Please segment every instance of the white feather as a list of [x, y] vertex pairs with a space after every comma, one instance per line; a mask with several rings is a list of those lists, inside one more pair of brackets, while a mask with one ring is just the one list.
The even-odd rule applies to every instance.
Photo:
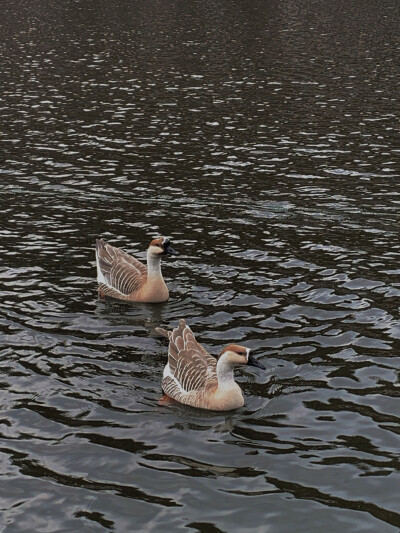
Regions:
[[102, 283], [108, 285], [108, 284], [102, 272], [100, 267], [98, 254], [96, 249], [96, 257], [97, 273], [97, 277], [98, 283]]
[[172, 379], [175, 383], [178, 388], [179, 388], [181, 392], [186, 393], [187, 393], [187, 391], [183, 389], [182, 385], [181, 384], [175, 377], [172, 373], [170, 368], [169, 363], [167, 363], [164, 369], [163, 374], [163, 379], [168, 378]]

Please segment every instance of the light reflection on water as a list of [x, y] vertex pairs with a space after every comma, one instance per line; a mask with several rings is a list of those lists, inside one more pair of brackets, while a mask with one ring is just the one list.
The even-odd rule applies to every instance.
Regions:
[[[4, 33], [0, 189], [2, 220], [0, 231], [0, 333], [2, 417], [0, 421], [3, 525], [6, 533], [33, 531], [250, 531], [399, 531], [398, 487], [399, 266], [398, 71], [394, 58], [399, 47], [397, 3], [368, 1], [363, 10], [337, 2], [300, 2], [170, 3], [168, 9], [156, 2], [81, 3], [9, 2], [1, 24]], [[244, 409], [222, 414], [158, 405], [166, 345], [153, 331], [159, 324], [170, 326], [185, 317], [202, 343], [215, 355], [228, 342], [243, 342], [255, 349], [268, 369], [264, 372], [244, 370], [236, 375], [247, 399]], [[98, 301], [95, 282], [94, 241], [100, 235], [144, 260], [147, 243], [156, 234], [170, 235], [181, 256], [162, 265], [172, 295], [169, 303], [153, 306]]]

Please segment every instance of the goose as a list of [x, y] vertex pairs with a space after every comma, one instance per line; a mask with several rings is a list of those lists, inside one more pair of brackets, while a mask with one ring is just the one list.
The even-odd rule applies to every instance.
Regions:
[[178, 327], [170, 331], [160, 328], [156, 328], [157, 332], [169, 339], [168, 361], [164, 369], [162, 381], [163, 392], [170, 398], [184, 404], [199, 408], [217, 411], [228, 411], [244, 406], [244, 398], [240, 387], [234, 380], [234, 366], [245, 365], [253, 366], [265, 369], [263, 365], [254, 358], [249, 348], [233, 344], [229, 345], [222, 350], [217, 360], [204, 349], [196, 340], [192, 331], [182, 318]]
[[99, 286], [99, 293], [102, 298], [109, 296], [121, 300], [139, 302], [157, 303], [166, 301], [169, 297], [169, 292], [161, 272], [161, 258], [166, 255], [180, 255], [171, 246], [170, 239], [163, 237], [152, 239], [147, 250], [147, 267], [137, 259], [121, 250], [109, 244], [103, 239], [96, 240], [96, 252], [97, 278]]

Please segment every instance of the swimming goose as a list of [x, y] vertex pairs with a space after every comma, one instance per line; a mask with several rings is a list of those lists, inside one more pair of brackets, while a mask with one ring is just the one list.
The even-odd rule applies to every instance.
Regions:
[[218, 411], [225, 411], [235, 409], [244, 406], [243, 394], [239, 386], [234, 380], [233, 368], [237, 365], [249, 365], [265, 369], [265, 367], [254, 358], [249, 348], [233, 344], [226, 347], [222, 350], [217, 360], [212, 356], [197, 342], [193, 333], [189, 326], [181, 319], [177, 328], [172, 331], [167, 331], [161, 328], [155, 328], [158, 332], [169, 339], [168, 362], [165, 367], [162, 382], [162, 388], [164, 393], [171, 398], [185, 404], [195, 407]]
[[120, 300], [141, 302], [158, 303], [168, 300], [169, 292], [161, 272], [161, 258], [165, 255], [179, 255], [171, 246], [168, 238], [160, 237], [151, 241], [147, 251], [147, 267], [137, 259], [117, 248], [112, 246], [102, 239], [96, 240], [96, 253], [97, 275], [99, 286], [99, 293], [102, 298], [109, 296]]

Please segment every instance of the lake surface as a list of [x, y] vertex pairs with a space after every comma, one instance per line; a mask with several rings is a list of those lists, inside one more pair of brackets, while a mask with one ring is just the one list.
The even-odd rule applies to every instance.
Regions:
[[[400, 83], [400, 4], [397, 0], [356, 2], [299, 0], [205, 1], [4, 0], [1, 15], [0, 318], [1, 415], [0, 420], [0, 528], [3, 533], [130, 532], [361, 532], [398, 533], [400, 526], [400, 359], [400, 185], [399, 89]], [[180, 406], [159, 406], [167, 345], [154, 331], [155, 326], [173, 327], [185, 317], [200, 341], [215, 355], [230, 341], [250, 346], [268, 370], [246, 368], [236, 374], [245, 396], [246, 407], [229, 413], [205, 412]], [[170, 289], [170, 302], [159, 305], [128, 305], [98, 300], [94, 256], [94, 242], [99, 235], [143, 260], [151, 237], [168, 235], [181, 256], [163, 261], [163, 272]]]

